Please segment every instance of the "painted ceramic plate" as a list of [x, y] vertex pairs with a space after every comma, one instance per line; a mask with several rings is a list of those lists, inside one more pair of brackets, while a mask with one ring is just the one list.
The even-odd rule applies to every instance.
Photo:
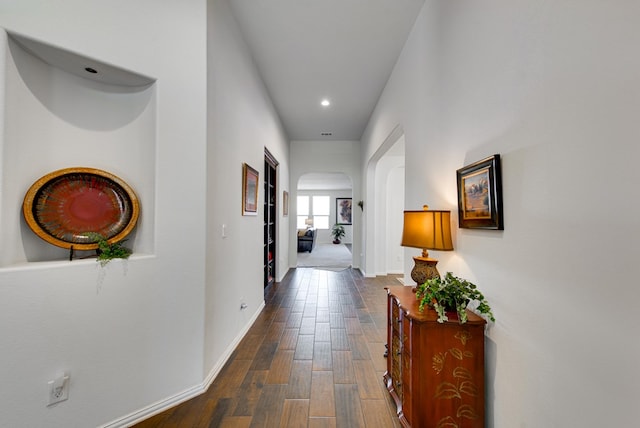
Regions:
[[67, 168], [50, 173], [35, 182], [26, 193], [23, 205], [23, 214], [28, 225], [39, 237], [52, 244], [64, 248], [83, 250], [97, 249], [96, 240], [88, 235], [91, 231], [107, 238], [110, 243], [118, 242], [125, 238], [135, 226], [139, 213], [139, 203], [133, 190], [122, 180], [110, 173], [92, 168]]

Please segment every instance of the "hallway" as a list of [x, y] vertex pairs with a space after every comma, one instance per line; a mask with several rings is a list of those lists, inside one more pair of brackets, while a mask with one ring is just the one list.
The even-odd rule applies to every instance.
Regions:
[[352, 248], [351, 244], [320, 244], [316, 245], [312, 252], [297, 252], [297, 268], [307, 268], [311, 267], [320, 268], [335, 268], [330, 270], [342, 270], [352, 266], [353, 257], [351, 252]]
[[399, 427], [394, 405], [381, 381], [387, 364], [384, 355], [386, 337], [386, 285], [399, 285], [395, 276], [363, 278], [359, 271], [349, 269], [338, 272], [299, 267], [290, 271], [265, 299], [265, 308], [206, 393], [138, 424], [136, 428], [204, 427]]

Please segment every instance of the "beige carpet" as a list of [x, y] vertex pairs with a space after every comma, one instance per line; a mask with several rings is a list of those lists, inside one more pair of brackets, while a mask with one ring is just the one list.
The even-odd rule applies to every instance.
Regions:
[[344, 244], [317, 244], [311, 253], [306, 252], [302, 253], [297, 253], [297, 266], [302, 267], [327, 268], [331, 270], [349, 268], [352, 264], [352, 255], [351, 253]]

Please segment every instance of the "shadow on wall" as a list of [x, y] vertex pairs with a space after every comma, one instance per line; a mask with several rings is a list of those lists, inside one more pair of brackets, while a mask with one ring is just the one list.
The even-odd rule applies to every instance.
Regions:
[[[43, 44], [21, 36], [10, 34], [9, 49], [19, 75], [32, 94], [51, 112], [66, 122], [87, 130], [105, 131], [118, 129], [136, 120], [150, 105], [154, 93], [153, 80], [103, 63], [99, 61], [77, 55], [67, 51]], [[79, 72], [72, 74], [62, 68], [52, 66], [45, 62], [63, 64], [68, 68], [74, 67]], [[138, 84], [135, 86], [125, 85], [124, 81]], [[91, 80], [94, 74], [103, 81]], [[85, 71], [85, 67], [97, 72], [95, 73]], [[33, 52], [38, 52], [40, 57], [34, 56]], [[85, 76], [77, 77], [81, 71]], [[57, 61], [48, 58], [58, 58]], [[115, 76], [109, 79], [108, 75]]]

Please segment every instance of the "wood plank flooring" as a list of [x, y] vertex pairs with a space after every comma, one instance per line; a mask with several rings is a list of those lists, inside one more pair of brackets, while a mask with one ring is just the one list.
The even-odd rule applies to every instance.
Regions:
[[387, 364], [384, 355], [386, 339], [386, 285], [399, 285], [395, 276], [363, 278], [359, 271], [349, 269], [338, 272], [308, 268], [298, 268], [290, 271], [265, 299], [266, 306], [210, 387], [205, 393], [136, 425], [137, 428], [214, 427], [350, 427], [400, 427], [393, 403], [381, 381]]

